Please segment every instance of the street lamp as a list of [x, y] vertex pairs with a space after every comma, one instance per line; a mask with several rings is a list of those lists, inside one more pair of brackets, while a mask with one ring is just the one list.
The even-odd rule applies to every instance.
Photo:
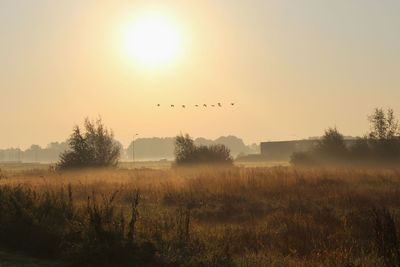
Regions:
[[135, 137], [139, 135], [138, 133], [137, 133], [133, 135], [132, 144], [132, 167], [134, 164], [134, 155], [135, 157], [134, 151], [134, 147]]

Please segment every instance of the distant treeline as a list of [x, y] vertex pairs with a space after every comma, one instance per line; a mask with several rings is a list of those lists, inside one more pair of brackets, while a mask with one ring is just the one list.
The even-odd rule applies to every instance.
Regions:
[[398, 166], [400, 162], [400, 127], [392, 109], [386, 111], [381, 108], [376, 108], [373, 114], [367, 117], [370, 123], [370, 131], [363, 137], [359, 137], [349, 144], [345, 142], [345, 137], [340, 133], [336, 127], [327, 129], [324, 135], [311, 150], [304, 152], [294, 152], [291, 158], [291, 163], [295, 165], [310, 165], [308, 166], [337, 164], [342, 165], [365, 165], [369, 166], [386, 165]]
[[[60, 154], [68, 149], [68, 142], [53, 142], [43, 148], [38, 145], [33, 145], [24, 151], [18, 148], [0, 149], [0, 162], [38, 162], [53, 163], [58, 162]], [[134, 152], [135, 160], [156, 160], [165, 159], [174, 160], [174, 147], [175, 137], [168, 137], [164, 138], [154, 137], [152, 138], [138, 138], [134, 143]], [[214, 140], [202, 138], [198, 138], [193, 141], [197, 145], [205, 145], [222, 144], [226, 146], [231, 150], [231, 154], [234, 156], [241, 154], [250, 154], [259, 153], [259, 146], [256, 144], [248, 145], [244, 144], [243, 140], [234, 136], [229, 136], [225, 137], [220, 137]], [[121, 161], [127, 161], [132, 160], [132, 142], [129, 146], [121, 151]]]
[[[141, 138], [137, 139], [134, 143], [135, 159], [159, 159], [163, 158], [168, 159], [174, 159], [175, 137], [160, 138], [154, 137], [156, 138]], [[200, 146], [200, 145], [205, 146], [220, 144], [224, 145], [230, 149], [232, 155], [236, 156], [240, 154], [248, 154], [259, 153], [259, 145], [255, 144], [250, 145], [246, 145], [243, 140], [235, 136], [227, 136], [225, 137], [220, 137], [214, 140], [207, 139], [203, 138], [198, 138], [194, 139], [194, 144]], [[132, 160], [132, 143], [124, 150], [121, 156], [121, 160]]]
[[38, 145], [31, 145], [31, 147], [25, 150], [22, 150], [19, 148], [0, 149], [0, 162], [44, 162], [48, 163], [57, 162], [61, 153], [68, 149], [68, 142], [54, 142], [49, 144], [44, 148]]

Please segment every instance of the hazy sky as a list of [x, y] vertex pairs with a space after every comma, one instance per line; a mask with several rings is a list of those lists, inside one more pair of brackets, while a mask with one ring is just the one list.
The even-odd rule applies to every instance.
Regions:
[[[51, 141], [61, 141], [68, 137], [74, 124], [79, 123], [87, 116], [94, 117], [101, 115], [106, 124], [114, 130], [116, 137], [126, 145], [134, 132], [142, 137], [173, 136], [180, 132], [187, 132], [194, 136], [214, 137], [231, 134], [242, 137], [247, 143], [271, 140], [297, 139], [321, 134], [325, 128], [336, 125], [345, 135], [362, 135], [368, 130], [366, 117], [374, 107], [391, 107], [400, 113], [400, 0], [270, 0], [191, 0], [171, 1], [29, 0], [0, 0], [0, 147], [26, 147], [33, 143], [44, 145]], [[172, 20], [182, 38], [182, 54], [168, 64], [154, 69], [145, 68], [127, 56], [121, 35], [132, 20], [146, 12], [156, 12]], [[219, 109], [173, 109], [154, 105], [181, 104], [225, 103], [236, 102], [236, 106]]]

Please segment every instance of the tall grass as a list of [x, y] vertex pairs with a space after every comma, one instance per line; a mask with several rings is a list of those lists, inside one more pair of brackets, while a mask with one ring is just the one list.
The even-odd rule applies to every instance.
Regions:
[[265, 168], [234, 168], [210, 169], [210, 168], [158, 170], [92, 170], [60, 173], [48, 172], [11, 174], [0, 179], [0, 245], [40, 257], [61, 259], [68, 264], [86, 266], [398, 266], [400, 262], [398, 238], [400, 198], [400, 172], [395, 170], [298, 169], [287, 167]]

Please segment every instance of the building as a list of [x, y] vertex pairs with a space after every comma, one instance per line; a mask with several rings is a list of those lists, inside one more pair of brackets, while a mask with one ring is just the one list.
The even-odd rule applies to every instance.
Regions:
[[[295, 152], [305, 152], [310, 150], [319, 143], [317, 139], [313, 139], [311, 140], [303, 140], [283, 141], [279, 141], [263, 142], [260, 144], [261, 154], [263, 158], [268, 160], [285, 161], [289, 161], [291, 156]], [[354, 143], [354, 139], [345, 139], [344, 141], [347, 147]]]

